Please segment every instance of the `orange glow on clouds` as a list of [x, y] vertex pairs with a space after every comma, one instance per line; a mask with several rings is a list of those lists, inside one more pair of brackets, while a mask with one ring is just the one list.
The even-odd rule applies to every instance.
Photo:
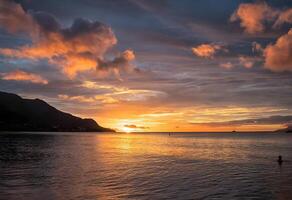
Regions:
[[264, 21], [268, 20], [272, 20], [275, 17], [276, 13], [273, 9], [264, 2], [260, 2], [262, 3], [246, 3], [240, 4], [239, 8], [233, 14], [230, 19], [233, 22], [239, 20], [241, 21], [240, 25], [244, 28], [247, 33], [253, 34], [261, 32], [265, 30]]
[[[172, 109], [165, 107], [150, 107], [146, 105], [136, 104], [131, 105], [123, 103], [118, 103], [116, 104], [106, 105], [99, 109], [97, 113], [98, 113], [95, 119], [103, 125], [109, 127], [111, 127], [118, 131], [125, 132], [153, 132], [158, 131], [167, 132], [202, 131], [200, 132], [216, 131], [214, 132], [223, 131], [230, 131], [234, 130], [239, 131], [247, 131], [251, 130], [256, 131], [268, 131], [283, 128], [283, 125], [279, 124], [248, 124], [236, 125], [228, 124], [229, 121], [237, 120], [241, 120], [260, 117], [264, 114], [269, 115], [289, 111], [280, 109], [274, 109], [266, 107], [256, 108], [234, 107], [220, 108], [200, 107], [178, 108]], [[80, 113], [83, 117], [94, 116], [93, 114], [84, 113]]]
[[[238, 22], [238, 29], [231, 27], [225, 30], [221, 30], [221, 22], [212, 28], [212, 24], [191, 23], [187, 25], [191, 30], [190, 34], [176, 30], [179, 37], [175, 38], [175, 34], [164, 37], [164, 32], [158, 32], [152, 35], [149, 43], [148, 33], [153, 30], [146, 31], [141, 35], [126, 27], [121, 31], [117, 25], [117, 33], [122, 33], [123, 42], [118, 48], [114, 48], [118, 43], [118, 39], [111, 27], [98, 21], [91, 21], [83, 18], [73, 19], [71, 25], [64, 27], [65, 21], [59, 21], [52, 15], [45, 12], [29, 11], [14, 1], [0, 0], [0, 28], [6, 30], [8, 34], [20, 34], [21, 41], [29, 39], [25, 44], [17, 42], [12, 45], [3, 45], [0, 49], [0, 54], [6, 66], [0, 76], [3, 82], [15, 81], [28, 82], [47, 86], [38, 90], [45, 97], [51, 98], [65, 107], [70, 104], [69, 112], [88, 118], [93, 117], [101, 125], [125, 132], [168, 131], [198, 131], [267, 130], [283, 128], [279, 124], [256, 122], [256, 119], [265, 118], [269, 116], [292, 115], [290, 109], [279, 109], [281, 102], [289, 102], [286, 90], [290, 89], [289, 81], [281, 76], [273, 78], [272, 72], [292, 71], [292, 30], [286, 30], [284, 35], [281, 28], [292, 23], [292, 9], [286, 7], [282, 9], [272, 7], [263, 1], [257, 1], [253, 3], [241, 3], [230, 17], [230, 22]], [[36, 70], [39, 74], [18, 70], [7, 72], [6, 67], [15, 66], [31, 70], [35, 67], [40, 67]], [[274, 92], [278, 95], [279, 101], [274, 101], [268, 98]], [[237, 34], [241, 26], [246, 34], [259, 34], [255, 36]], [[264, 44], [261, 40], [255, 41], [258, 37], [267, 39], [271, 44]], [[244, 98], [247, 94], [256, 94], [255, 100]], [[129, 40], [132, 48], [139, 51], [130, 50], [124, 43]], [[269, 101], [263, 103], [272, 107], [260, 107], [263, 99]], [[50, 66], [49, 70], [42, 68], [42, 62]], [[190, 48], [189, 44], [196, 44], [197, 40], [203, 43]], [[183, 53], [185, 49], [193, 52], [191, 56]], [[241, 52], [247, 52], [247, 45], [251, 53], [242, 56]], [[229, 55], [215, 57], [222, 52]], [[271, 74], [261, 72], [265, 70], [271, 70]], [[227, 48], [234, 50], [241, 50], [230, 53]], [[284, 93], [279, 91], [282, 83]], [[123, 79], [123, 74], [132, 75]], [[237, 71], [239, 65], [245, 68]], [[213, 70], [217, 65], [222, 68]], [[136, 48], [144, 45], [148, 48]], [[65, 74], [61, 78], [59, 72]], [[161, 54], [156, 52], [164, 49]], [[136, 68], [135, 63], [142, 68]], [[125, 34], [130, 30], [132, 34]], [[58, 89], [53, 91], [52, 86]], [[176, 21], [173, 25], [178, 26]], [[27, 90], [22, 88], [18, 91]], [[236, 123], [241, 120], [242, 124]], [[272, 80], [277, 82], [268, 82]]]
[[2, 73], [2, 77], [0, 77], [4, 80], [24, 81], [40, 84], [48, 84], [48, 80], [47, 80], [39, 75], [22, 71], [21, 70], [17, 70], [7, 73]]
[[210, 58], [212, 58], [217, 51], [223, 48], [219, 45], [211, 44], [202, 44], [196, 47], [193, 47], [192, 50], [193, 54], [194, 54], [199, 57]]
[[266, 47], [264, 51], [265, 61], [265, 67], [273, 71], [279, 72], [284, 71], [292, 71], [292, 29], [290, 29], [288, 33], [278, 38], [275, 44], [271, 44]]
[[[1, 0], [2, 11], [0, 13], [0, 25], [10, 32], [15, 33], [23, 32], [30, 36], [32, 43], [31, 45], [24, 45], [14, 49], [8, 48], [0, 48], [0, 54], [9, 57], [34, 60], [47, 59], [49, 63], [58, 66], [62, 72], [72, 79], [76, 77], [78, 73], [89, 71], [93, 72], [96, 71], [97, 75], [101, 74], [114, 73], [118, 78], [121, 71], [131, 72], [134, 67], [129, 62], [135, 60], [135, 53], [131, 50], [127, 50], [121, 53], [111, 61], [105, 60], [104, 57], [108, 50], [117, 44], [117, 39], [111, 28], [99, 22], [94, 22], [82, 19], [76, 19], [70, 27], [63, 28], [59, 22], [50, 15], [42, 13], [33, 15], [29, 12], [25, 12], [23, 8], [17, 3], [4, 0]], [[53, 23], [48, 27], [38, 21], [38, 15], [43, 15], [48, 22]]]

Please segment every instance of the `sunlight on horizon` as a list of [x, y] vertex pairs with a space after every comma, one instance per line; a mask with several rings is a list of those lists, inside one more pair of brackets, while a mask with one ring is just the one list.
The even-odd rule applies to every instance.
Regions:
[[[88, 7], [68, 6], [66, 2], [44, 4], [43, 8], [34, 1], [22, 1], [0, 0], [0, 64], [0, 91], [7, 92], [34, 99], [38, 97], [59, 110], [85, 118], [93, 118], [99, 125], [123, 132], [151, 132], [156, 131], [187, 132], [196, 131], [204, 132], [211, 131], [272, 131], [292, 127], [291, 92], [292, 52], [291, 5], [287, 2], [278, 4], [264, 1], [246, 2], [231, 1], [220, 7], [210, 7], [210, 1], [167, 1], [162, 4], [158, 1], [112, 1], [97, 1], [91, 5], [96, 12], [88, 11]], [[66, 18], [58, 12], [52, 12], [52, 6], [69, 7]], [[206, 12], [201, 10], [207, 8]]]
[[123, 127], [122, 130], [122, 132], [129, 133], [133, 132], [132, 131], [132, 129], [131, 128]]

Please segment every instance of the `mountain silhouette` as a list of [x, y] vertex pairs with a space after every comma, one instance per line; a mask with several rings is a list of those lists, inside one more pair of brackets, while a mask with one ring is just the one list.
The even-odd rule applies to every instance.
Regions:
[[274, 132], [281, 132], [292, 133], [292, 126], [287, 126], [286, 128], [277, 130]]
[[39, 99], [24, 99], [19, 96], [18, 95], [4, 92], [0, 92], [0, 131], [43, 131], [48, 132], [52, 131], [57, 132], [83, 132], [112, 132], [113, 130], [99, 126], [95, 120], [91, 119], [83, 119], [64, 112], [58, 110], [50, 105], [44, 101]]

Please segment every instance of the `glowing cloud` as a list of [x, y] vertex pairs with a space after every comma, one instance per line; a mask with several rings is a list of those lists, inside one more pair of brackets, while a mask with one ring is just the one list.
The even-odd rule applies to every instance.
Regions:
[[238, 8], [233, 14], [230, 18], [230, 22], [240, 21], [240, 26], [244, 28], [246, 33], [253, 34], [263, 32], [265, 29], [264, 22], [273, 20], [277, 14], [278, 13], [264, 2], [257, 2], [255, 3], [246, 3], [240, 4]]
[[254, 66], [255, 62], [255, 60], [251, 57], [244, 56], [240, 56], [239, 59], [240, 64], [246, 68], [252, 68]]
[[149, 127], [142, 126], [138, 126], [133, 124], [129, 125], [124, 125], [124, 127], [134, 129], [149, 129]]
[[0, 25], [9, 31], [15, 33], [20, 32], [24, 32], [30, 36], [33, 44], [22, 46], [16, 49], [5, 48], [0, 49], [0, 54], [11, 57], [37, 60], [42, 59], [47, 59], [49, 63], [59, 66], [68, 77], [73, 78], [80, 72], [91, 70], [103, 71], [101, 73], [111, 73], [118, 74], [122, 70], [131, 71], [131, 69], [135, 68], [128, 63], [135, 58], [134, 52], [128, 49], [112, 61], [106, 61], [104, 58], [104, 54], [118, 42], [113, 32], [110, 27], [97, 21], [93, 22], [83, 19], [75, 19], [71, 27], [63, 28], [61, 26], [54, 16], [44, 12], [34, 12], [28, 13], [24, 11], [20, 5], [9, 1], [1, 0]]
[[58, 98], [63, 99], [61, 100], [73, 101], [85, 103], [92, 103], [96, 101], [95, 98], [82, 96], [72, 96], [64, 95], [60, 94], [62, 95], [58, 95]]
[[229, 69], [233, 68], [233, 64], [231, 62], [228, 62], [220, 64], [220, 67], [227, 69]]
[[292, 29], [290, 29], [290, 31], [286, 34], [278, 38], [275, 44], [271, 44], [267, 46], [264, 50], [265, 63], [265, 67], [271, 70], [276, 72], [287, 71], [292, 71]]
[[23, 32], [30, 33], [34, 31], [36, 27], [35, 28], [35, 23], [31, 15], [26, 13], [22, 8], [21, 5], [20, 5], [8, 0], [0, 0], [0, 11], [1, 9], [0, 16], [0, 25], [6, 28], [10, 33]]
[[[115, 104], [123, 102], [138, 102], [145, 101], [152, 98], [157, 98], [161, 97], [166, 96], [166, 93], [158, 91], [152, 90], [130, 89], [126, 87], [122, 87], [111, 85], [99, 84], [95, 82], [90, 81], [86, 81], [79, 86], [92, 90], [93, 95], [89, 96], [74, 96], [63, 94], [58, 95], [59, 99], [61, 99], [67, 101], [96, 104]], [[99, 94], [94, 94], [97, 89], [101, 93]]]
[[39, 84], [48, 84], [48, 81], [39, 75], [31, 73], [30, 73], [23, 71], [17, 70], [12, 72], [4, 73], [0, 74], [2, 79], [5, 80], [21, 81], [25, 81], [34, 83]]
[[292, 8], [289, 9], [284, 11], [280, 13], [273, 27], [276, 28], [281, 26], [282, 24], [287, 23], [292, 23]]
[[192, 50], [193, 54], [194, 54], [199, 57], [208, 58], [213, 58], [214, 54], [218, 51], [222, 49], [222, 46], [213, 44], [202, 44], [196, 47], [193, 47]]

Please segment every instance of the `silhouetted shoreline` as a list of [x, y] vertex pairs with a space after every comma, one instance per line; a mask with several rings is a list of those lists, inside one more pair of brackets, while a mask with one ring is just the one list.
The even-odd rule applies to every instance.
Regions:
[[19, 96], [15, 94], [0, 92], [0, 131], [6, 131], [23, 132], [27, 131], [32, 132], [95, 132], [114, 132], [114, 130], [107, 128], [101, 127], [97, 122], [92, 119], [83, 119], [64, 112], [58, 110], [50, 105], [44, 101], [39, 99], [24, 99]]

